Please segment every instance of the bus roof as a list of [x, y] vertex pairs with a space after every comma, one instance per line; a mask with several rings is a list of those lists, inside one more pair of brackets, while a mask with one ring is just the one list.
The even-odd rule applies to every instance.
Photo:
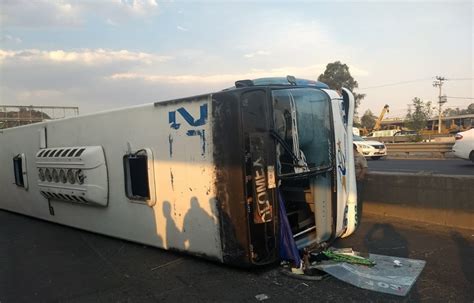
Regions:
[[292, 76], [288, 76], [286, 77], [272, 77], [260, 78], [252, 80], [240, 80], [235, 82], [235, 86], [224, 90], [226, 90], [237, 88], [255, 86], [282, 85], [287, 86], [297, 85], [295, 86], [311, 86], [316, 88], [325, 89], [330, 89], [325, 83], [313, 80], [304, 79], [296, 78]]

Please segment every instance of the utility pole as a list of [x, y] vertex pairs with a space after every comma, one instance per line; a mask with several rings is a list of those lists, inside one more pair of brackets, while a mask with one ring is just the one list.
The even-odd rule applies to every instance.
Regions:
[[438, 127], [438, 133], [441, 134], [441, 122], [442, 108], [442, 104], [446, 103], [448, 101], [447, 100], [446, 96], [442, 96], [442, 85], [444, 84], [445, 78], [440, 76], [436, 76], [436, 81], [433, 82], [433, 87], [439, 87], [439, 94], [438, 98], [439, 108]]

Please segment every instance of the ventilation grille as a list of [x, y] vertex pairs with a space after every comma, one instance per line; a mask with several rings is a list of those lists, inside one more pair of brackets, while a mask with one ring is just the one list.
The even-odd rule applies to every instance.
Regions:
[[80, 203], [90, 204], [91, 202], [81, 196], [71, 194], [67, 194], [55, 193], [51, 192], [41, 191], [41, 193], [45, 198], [50, 199], [66, 201]]
[[38, 158], [77, 158], [81, 156], [86, 149], [87, 148], [47, 148], [49, 149], [44, 149], [39, 151], [36, 156]]

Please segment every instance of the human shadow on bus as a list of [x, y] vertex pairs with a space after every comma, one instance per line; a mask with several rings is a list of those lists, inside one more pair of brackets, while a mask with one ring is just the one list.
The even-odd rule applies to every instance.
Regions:
[[184, 250], [185, 246], [184, 245], [184, 237], [182, 233], [177, 226], [173, 218], [171, 213], [172, 207], [169, 201], [164, 201], [162, 207], [164, 216], [166, 220], [166, 240], [163, 244], [163, 247], [168, 248], [179, 250]]
[[[186, 249], [191, 252], [204, 253], [208, 252], [211, 246], [217, 246], [219, 242], [219, 235], [215, 232], [218, 231], [215, 199], [210, 199], [209, 202], [210, 215], [205, 209], [201, 207], [197, 198], [193, 196], [190, 200], [190, 205], [189, 209], [184, 217], [183, 224], [183, 234], [187, 236], [184, 240]], [[213, 233], [214, 237], [210, 238]]]
[[176, 250], [207, 258], [207, 259], [223, 261], [227, 263], [232, 263], [237, 262], [245, 255], [245, 251], [239, 242], [236, 233], [236, 229], [228, 214], [224, 211], [216, 198], [210, 198], [207, 206], [199, 202], [198, 198], [193, 196], [189, 201], [189, 207], [183, 218], [181, 231], [173, 218], [171, 203], [167, 201], [163, 201], [163, 213], [166, 220], [166, 240], [163, 246], [170, 250]]

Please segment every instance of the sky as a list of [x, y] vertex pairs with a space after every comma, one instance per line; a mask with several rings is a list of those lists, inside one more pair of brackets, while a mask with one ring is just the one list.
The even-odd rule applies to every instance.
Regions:
[[443, 86], [443, 93], [449, 97], [446, 107], [465, 107], [474, 101], [473, 1], [253, 1], [233, 1], [81, 0], [0, 0], [0, 105], [27, 105], [78, 106], [81, 113], [88, 113], [217, 91], [232, 86], [236, 80], [273, 76], [293, 75], [300, 78], [317, 79], [327, 64], [338, 60], [348, 65], [352, 75], [359, 83], [358, 93], [366, 93], [359, 110], [360, 115], [369, 108], [378, 115], [386, 103], [392, 108], [387, 117], [405, 116], [408, 105], [414, 97], [437, 102], [438, 90], [431, 85], [438, 75], [448, 79]]

